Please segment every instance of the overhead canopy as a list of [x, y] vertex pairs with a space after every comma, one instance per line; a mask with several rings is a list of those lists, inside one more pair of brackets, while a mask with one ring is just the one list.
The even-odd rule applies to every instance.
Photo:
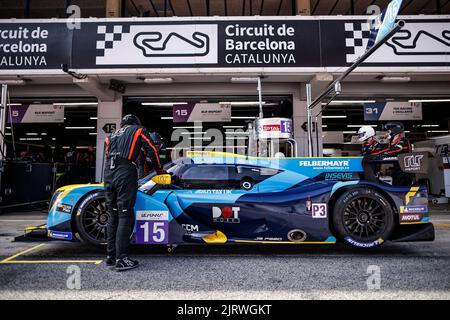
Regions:
[[[269, 16], [284, 16], [295, 15], [297, 11], [296, 0], [125, 0], [121, 16], [127, 17], [134, 16], [160, 17], [181, 16], [248, 16], [254, 15]], [[82, 0], [64, 1], [44, 0], [40, 1], [22, 0], [2, 0], [2, 10], [0, 10], [0, 18], [21, 18], [28, 17], [33, 18], [66, 17], [65, 8], [66, 3], [81, 6], [81, 17], [104, 17], [106, 12], [105, 0]], [[377, 5], [383, 9], [386, 5], [388, 0], [311, 0], [310, 5], [311, 15], [360, 15], [365, 14], [368, 7], [372, 5]], [[409, 0], [404, 2], [400, 14], [405, 15], [432, 14], [450, 14], [450, 2], [446, 0], [426, 1], [415, 1]]]

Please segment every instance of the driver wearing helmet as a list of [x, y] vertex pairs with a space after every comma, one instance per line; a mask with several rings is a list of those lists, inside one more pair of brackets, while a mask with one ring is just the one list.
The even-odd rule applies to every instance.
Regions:
[[362, 126], [358, 131], [358, 141], [363, 143], [361, 153], [362, 156], [372, 155], [377, 152], [380, 146], [380, 144], [375, 137], [375, 130], [370, 126]]

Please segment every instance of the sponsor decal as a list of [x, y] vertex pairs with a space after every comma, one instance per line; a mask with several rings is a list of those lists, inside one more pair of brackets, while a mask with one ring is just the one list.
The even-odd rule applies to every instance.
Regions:
[[136, 211], [136, 243], [141, 244], [167, 244], [169, 239], [169, 230], [168, 211]]
[[427, 152], [416, 152], [410, 153], [402, 154], [398, 156], [398, 160], [402, 171], [406, 172], [427, 174], [429, 165], [428, 156]]
[[312, 203], [311, 209], [312, 213], [312, 218], [327, 218], [327, 204], [325, 203]]
[[401, 222], [414, 222], [421, 221], [421, 215], [419, 214], [402, 214], [401, 217]]
[[96, 195], [97, 197], [97, 193], [92, 193], [94, 194], [91, 194], [85, 198], [79, 207], [78, 212], [77, 210], [77, 215], [81, 215], [82, 210]]
[[426, 205], [413, 205], [411, 206], [400, 206], [400, 213], [424, 213], [428, 212], [428, 206]]
[[184, 230], [188, 232], [197, 232], [199, 231], [199, 227], [198, 225], [188, 224], [183, 224], [181, 225]]
[[212, 207], [212, 212], [213, 220], [214, 222], [223, 223], [239, 223], [240, 221], [239, 215], [240, 207], [222, 207], [224, 208], [216, 207]]
[[352, 245], [362, 248], [370, 248], [375, 247], [380, 245], [385, 241], [382, 239], [381, 238], [372, 242], [367, 243], [363, 243], [355, 240], [348, 236], [343, 239]]
[[353, 172], [349, 173], [337, 172], [327, 172], [329, 173], [325, 173], [324, 180], [354, 180], [358, 178], [358, 176], [357, 174]]
[[152, 220], [163, 221], [168, 220], [168, 211], [137, 211], [136, 215], [136, 219], [139, 220], [147, 221]]
[[263, 125], [263, 130], [266, 131], [281, 131], [280, 125], [278, 124], [272, 124], [270, 125]]
[[335, 171], [350, 170], [350, 161], [348, 160], [300, 160], [299, 162], [299, 166], [302, 167], [312, 168], [314, 170], [326, 170]]
[[58, 211], [66, 213], [71, 213], [72, 211], [72, 207], [73, 209], [72, 205], [65, 204], [61, 203], [59, 203], [58, 205], [57, 203], [56, 210]]
[[49, 230], [48, 232], [48, 236], [52, 238], [59, 239], [68, 240], [72, 240], [73, 237], [71, 232], [67, 232], [55, 231]]
[[258, 241], [281, 241], [284, 240], [280, 237], [257, 237], [253, 240]]
[[203, 194], [216, 195], [227, 194], [231, 194], [232, 192], [232, 190], [197, 190], [193, 192], [196, 194]]

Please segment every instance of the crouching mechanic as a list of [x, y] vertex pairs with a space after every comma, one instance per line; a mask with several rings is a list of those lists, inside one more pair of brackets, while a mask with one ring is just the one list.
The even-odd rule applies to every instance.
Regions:
[[137, 267], [138, 261], [130, 259], [128, 255], [130, 239], [134, 226], [134, 208], [138, 186], [138, 182], [136, 162], [142, 148], [151, 159], [154, 168], [158, 174], [164, 173], [158, 154], [151, 137], [149, 133], [141, 124], [140, 120], [135, 115], [126, 115], [122, 120], [120, 129], [110, 135], [105, 141], [105, 145], [106, 161], [104, 173], [104, 185], [106, 200], [106, 207], [109, 215], [109, 219], [107, 227], [107, 256], [106, 265], [115, 267], [117, 271], [128, 270]]

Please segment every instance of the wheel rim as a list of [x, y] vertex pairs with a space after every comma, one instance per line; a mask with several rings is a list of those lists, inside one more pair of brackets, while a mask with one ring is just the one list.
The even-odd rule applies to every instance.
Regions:
[[369, 197], [362, 196], [353, 199], [348, 203], [345, 209], [343, 218], [344, 220], [344, 225], [348, 233], [356, 238], [368, 241], [379, 238], [384, 231], [387, 217], [383, 204], [377, 200]]
[[102, 242], [106, 241], [106, 229], [109, 216], [107, 214], [105, 202], [97, 199], [90, 202], [85, 208], [82, 212], [82, 216], [81, 218], [82, 222], [82, 226], [86, 234], [93, 240], [97, 242]]

